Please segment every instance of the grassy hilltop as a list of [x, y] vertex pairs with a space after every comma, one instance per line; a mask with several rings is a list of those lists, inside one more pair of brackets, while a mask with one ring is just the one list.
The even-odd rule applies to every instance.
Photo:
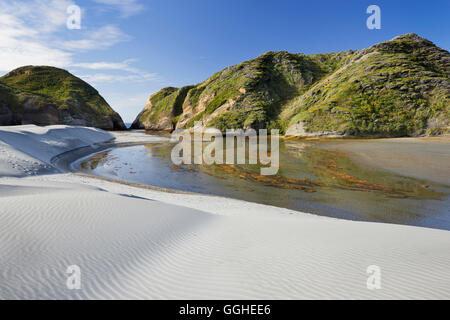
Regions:
[[415, 34], [406, 34], [363, 50], [309, 55], [280, 52], [268, 52], [254, 59], [222, 70], [199, 85], [180, 88], [166, 88], [151, 96], [146, 106], [133, 123], [133, 128], [164, 130], [192, 127], [195, 121], [202, 120], [204, 124], [224, 130], [231, 128], [277, 128], [287, 135], [304, 136], [338, 135], [359, 136], [408, 136], [450, 133], [450, 53]]
[[26, 66], [17, 69], [0, 78], [0, 125], [36, 124], [41, 125], [62, 124], [91, 126], [109, 130], [126, 129], [120, 117], [99, 94], [97, 90], [82, 80], [62, 69], [44, 66]]

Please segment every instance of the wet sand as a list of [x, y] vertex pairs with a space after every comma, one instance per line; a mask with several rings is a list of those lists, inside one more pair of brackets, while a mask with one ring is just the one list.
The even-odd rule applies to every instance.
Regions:
[[[248, 201], [331, 217], [352, 220], [382, 222], [420, 226], [450, 230], [450, 184], [446, 179], [445, 169], [440, 168], [441, 172], [435, 173], [434, 179], [427, 179], [427, 173], [422, 170], [421, 175], [401, 174], [396, 168], [401, 158], [410, 158], [417, 152], [423, 162], [435, 161], [435, 166], [446, 163], [445, 157], [425, 156], [437, 152], [441, 146], [440, 142], [431, 144], [425, 141], [412, 142], [403, 147], [408, 140], [400, 139], [384, 140], [321, 140], [295, 141], [285, 140], [280, 142], [280, 172], [274, 176], [261, 176], [258, 166], [243, 165], [229, 166], [186, 165], [174, 166], [170, 158], [170, 153], [173, 147], [171, 143], [160, 143], [111, 149], [92, 157], [81, 159], [76, 166], [81, 172], [112, 180], [197, 193], [220, 196]], [[359, 149], [371, 151], [371, 144], [378, 142], [375, 154], [388, 163], [378, 168], [364, 159], [372, 160], [370, 154], [362, 157]], [[420, 166], [427, 168], [425, 164], [413, 167], [410, 172], [417, 173]], [[379, 165], [381, 161], [374, 160], [374, 164]]]
[[450, 185], [450, 137], [432, 137], [428, 138], [403, 138], [364, 140], [336, 140], [320, 143], [320, 147], [331, 149], [346, 153], [356, 164], [363, 166], [367, 166], [419, 179], [426, 180], [446, 185]]

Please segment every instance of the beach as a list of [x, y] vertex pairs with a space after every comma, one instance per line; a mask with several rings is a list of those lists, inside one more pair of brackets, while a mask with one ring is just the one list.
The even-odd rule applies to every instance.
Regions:
[[[364, 165], [368, 165], [372, 167], [385, 169], [400, 174], [444, 184], [449, 184], [450, 164], [450, 136], [444, 136], [440, 137], [414, 138], [369, 139], [364, 141], [358, 140], [348, 143], [341, 143], [344, 141], [329, 141], [328, 148], [333, 149], [338, 148], [342, 151], [347, 152], [357, 161]], [[356, 153], [359, 157], [353, 157]]]
[[[58, 156], [79, 150], [86, 150], [91, 153], [110, 147], [115, 143], [141, 143], [155, 138], [132, 133], [109, 133], [98, 129], [62, 126], [39, 127], [31, 126], [0, 127], [0, 299], [450, 299], [450, 233], [444, 230], [380, 223], [349, 221], [222, 197], [166, 191], [129, 185], [64, 171], [54, 163]], [[81, 288], [73, 291], [66, 286], [68, 266], [79, 266], [81, 273]], [[370, 290], [367, 285], [369, 266], [377, 266], [381, 271], [381, 288]]]

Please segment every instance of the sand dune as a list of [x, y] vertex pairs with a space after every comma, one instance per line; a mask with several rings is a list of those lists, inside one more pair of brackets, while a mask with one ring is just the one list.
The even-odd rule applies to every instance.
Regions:
[[[344, 221], [298, 214], [260, 217], [224, 216], [155, 201], [120, 195], [85, 186], [47, 181], [44, 188], [36, 187], [38, 179], [26, 180], [9, 179], [0, 186], [14, 186], [23, 192], [0, 196], [2, 210], [0, 228], [1, 257], [0, 274], [1, 299], [180, 299], [229, 298], [233, 299], [366, 298], [449, 298], [450, 272], [448, 272], [450, 235], [445, 231], [390, 225]], [[371, 291], [366, 288], [366, 267], [374, 264], [380, 266], [382, 273], [382, 290]], [[66, 287], [66, 268], [74, 264], [80, 266], [82, 273], [82, 289], [70, 291]], [[242, 209], [253, 204], [243, 203]]]
[[83, 147], [90, 146], [95, 147], [96, 143], [101, 143], [113, 140], [115, 137], [109, 133], [99, 129], [80, 127], [74, 127], [59, 125], [44, 127], [40, 127], [33, 125], [0, 127], [0, 177], [9, 176], [26, 176], [40, 174], [60, 172], [49, 163], [53, 157], [68, 151]]
[[[448, 231], [393, 225], [347, 221], [321, 217], [278, 208], [218, 197], [170, 193], [139, 188], [72, 174], [50, 174], [24, 178], [6, 177], [0, 178], [0, 299], [283, 299], [358, 299], [362, 298], [375, 299], [450, 299], [450, 235]], [[38, 151], [28, 150], [19, 139], [10, 145], [4, 138], [0, 128], [0, 151], [9, 148], [9, 159], [19, 158], [20, 154], [34, 154], [41, 157], [40, 162], [46, 163]], [[66, 268], [71, 265], [78, 265], [81, 269], [81, 290], [68, 290]], [[381, 290], [368, 290], [366, 268], [374, 264], [381, 268]], [[93, 140], [99, 142], [109, 137], [104, 135]], [[23, 149], [19, 152], [14, 148], [19, 142]], [[46, 133], [42, 133], [39, 141], [45, 141]], [[1, 166], [7, 168], [0, 157]]]

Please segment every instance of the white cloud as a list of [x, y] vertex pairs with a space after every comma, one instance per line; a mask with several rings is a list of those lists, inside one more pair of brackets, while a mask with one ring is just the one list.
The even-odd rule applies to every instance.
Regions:
[[71, 65], [73, 66], [87, 69], [96, 70], [130, 70], [131, 67], [126, 63], [122, 63], [102, 62], [94, 62], [92, 63], [78, 63]]
[[79, 40], [63, 41], [61, 45], [64, 49], [71, 50], [79, 51], [94, 50], [105, 49], [110, 47], [120, 42], [127, 41], [131, 40], [131, 37], [123, 32], [115, 26], [111, 25], [107, 25], [87, 34], [87, 38]]
[[[48, 46], [47, 42], [50, 35], [57, 25], [62, 24], [60, 17], [61, 5], [69, 4], [72, 2], [63, 0], [58, 1], [54, 0], [47, 3], [38, 0], [29, 2], [6, 2], [0, 0], [0, 71], [8, 71], [20, 66], [32, 64], [49, 64], [60, 67], [64, 67], [70, 63], [72, 58], [70, 53], [54, 47]], [[48, 6], [49, 3], [55, 5], [55, 7]], [[42, 21], [46, 21], [45, 26]]]
[[90, 74], [80, 75], [79, 77], [88, 82], [92, 84], [100, 83], [115, 82], [126, 82], [131, 81], [136, 82], [155, 81], [160, 82], [158, 74], [154, 73], [143, 73], [123, 75], [117, 74], [96, 73], [94, 74]]
[[0, 0], [1, 8], [1, 13], [12, 16], [26, 22], [32, 28], [42, 34], [55, 32], [56, 31], [66, 24], [67, 15], [66, 11], [68, 7], [75, 4], [73, 0], [38, 0], [16, 1], [10, 1]]
[[13, 39], [3, 39], [0, 35], [0, 41], [3, 45], [0, 45], [0, 70], [5, 72], [10, 71], [18, 67], [26, 65], [49, 65], [63, 68], [68, 66], [72, 60], [72, 54], [56, 49], [49, 48], [38, 42], [26, 42]]
[[139, 0], [93, 0], [96, 2], [102, 4], [107, 5], [113, 8], [117, 8], [121, 13], [123, 17], [128, 17], [139, 13], [145, 10], [145, 5], [141, 4]]
[[127, 71], [133, 73], [139, 73], [139, 70], [129, 65], [133, 62], [137, 60], [133, 59], [129, 59], [122, 62], [94, 62], [76, 63], [72, 64], [73, 67], [77, 67], [85, 69], [94, 70], [118, 70]]
[[101, 73], [87, 74], [80, 77], [93, 84], [99, 83], [116, 82], [123, 82], [127, 81], [140, 82], [150, 81], [159, 82], [159, 83], [164, 81], [155, 73], [148, 73], [130, 65], [137, 60], [135, 59], [128, 59], [122, 62], [93, 62], [73, 63], [70, 67], [98, 71], [102, 70], [115, 71], [124, 71], [129, 73], [127, 74], [121, 74]]
[[[48, 65], [68, 69], [88, 82], [102, 88], [102, 93], [115, 109], [123, 115], [125, 120], [132, 120], [142, 107], [147, 99], [147, 92], [140, 97], [137, 87], [141, 86], [150, 92], [154, 83], [158, 88], [162, 82], [158, 74], [149, 73], [142, 70], [132, 65], [137, 61], [133, 59], [116, 62], [111, 62], [106, 59], [99, 61], [86, 61], [89, 51], [110, 48], [114, 45], [123, 41], [132, 39], [117, 26], [108, 24], [96, 29], [89, 28], [83, 17], [82, 29], [75, 31], [66, 29], [67, 15], [67, 7], [82, 1], [76, 0], [0, 0], [0, 72], [4, 73], [25, 65]], [[143, 8], [137, 1], [131, 0], [120, 1], [106, 0], [93, 0], [97, 2], [120, 11], [122, 16], [128, 16], [139, 12]], [[85, 62], [78, 62], [81, 53]]]
[[[0, 0], [0, 72], [7, 72], [24, 65], [49, 65], [64, 68], [78, 68], [95, 71], [104, 70], [120, 72], [122, 74], [113, 74], [101, 73], [87, 74], [83, 77], [89, 81], [98, 83], [102, 82], [147, 81], [157, 81], [158, 75], [139, 70], [131, 65], [136, 60], [130, 59], [121, 62], [76, 62], [77, 52], [84, 52], [108, 48], [120, 42], [131, 40], [130, 36], [126, 34], [119, 28], [113, 25], [106, 25], [96, 29], [90, 29], [85, 27], [81, 30], [76, 32], [71, 31], [66, 28], [67, 14], [67, 8], [76, 3], [71, 0], [34, 0], [20, 1]], [[140, 7], [136, 0], [122, 1], [104, 0], [95, 2], [118, 7], [122, 11], [130, 13]], [[75, 34], [80, 39], [68, 40], [66, 40]]]

